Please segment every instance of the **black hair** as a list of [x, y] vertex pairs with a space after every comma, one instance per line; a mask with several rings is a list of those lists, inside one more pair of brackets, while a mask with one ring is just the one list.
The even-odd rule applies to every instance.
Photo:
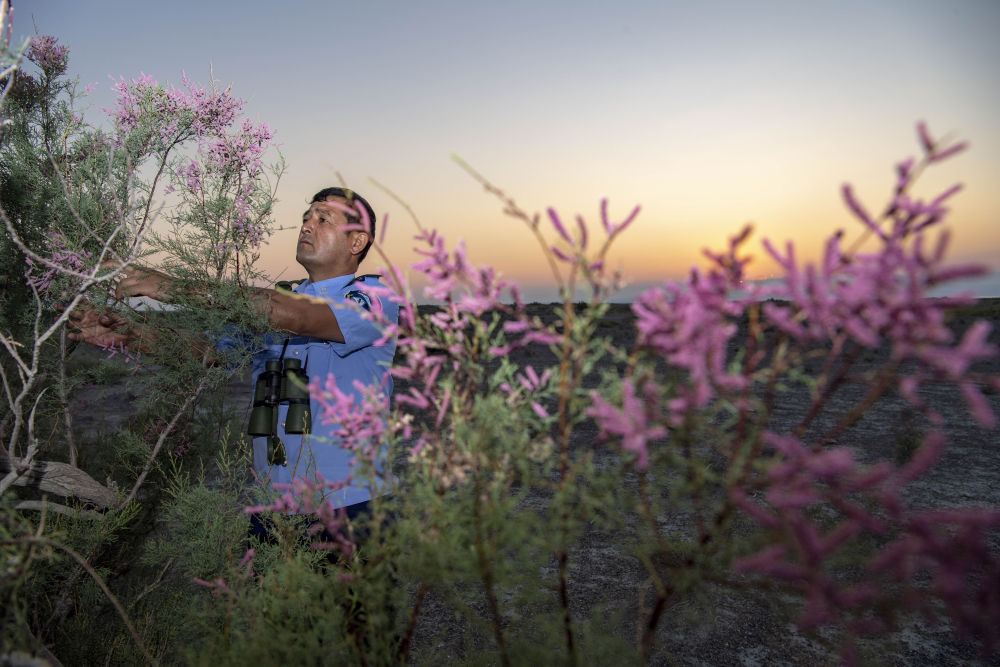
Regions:
[[[369, 240], [365, 247], [359, 255], [359, 263], [364, 260], [374, 239], [376, 224], [376, 217], [373, 209], [366, 199], [351, 189], [338, 187], [329, 187], [321, 190], [314, 195], [310, 203], [325, 201], [327, 197], [335, 197], [344, 199], [352, 206], [356, 202], [361, 204], [367, 214], [370, 221]], [[360, 224], [364, 221], [358, 213], [345, 214], [350, 224]]]

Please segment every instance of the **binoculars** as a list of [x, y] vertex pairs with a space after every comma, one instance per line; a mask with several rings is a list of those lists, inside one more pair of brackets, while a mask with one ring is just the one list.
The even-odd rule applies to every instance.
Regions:
[[265, 370], [258, 377], [255, 385], [253, 406], [247, 431], [250, 436], [269, 436], [268, 459], [273, 466], [285, 463], [284, 448], [277, 436], [278, 405], [282, 403], [289, 404], [283, 427], [285, 433], [296, 434], [309, 433], [311, 425], [309, 407], [308, 377], [299, 359], [265, 361]]

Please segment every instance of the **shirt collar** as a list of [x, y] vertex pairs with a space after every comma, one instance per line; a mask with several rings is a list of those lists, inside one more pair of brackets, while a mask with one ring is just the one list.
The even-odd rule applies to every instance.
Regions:
[[311, 282], [308, 278], [302, 283], [298, 287], [295, 292], [306, 292], [307, 288], [312, 292], [329, 292], [342, 289], [351, 283], [355, 278], [355, 274], [346, 274], [344, 275], [330, 278], [315, 282]]

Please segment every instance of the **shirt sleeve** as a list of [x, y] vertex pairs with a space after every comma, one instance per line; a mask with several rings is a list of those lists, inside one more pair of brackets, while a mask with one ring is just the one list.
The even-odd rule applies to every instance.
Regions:
[[382, 333], [379, 327], [365, 317], [371, 311], [373, 296], [361, 289], [351, 289], [345, 294], [343, 302], [330, 305], [336, 318], [344, 339], [343, 343], [331, 341], [334, 351], [342, 357], [365, 347], [371, 346], [374, 342], [382, 338]]

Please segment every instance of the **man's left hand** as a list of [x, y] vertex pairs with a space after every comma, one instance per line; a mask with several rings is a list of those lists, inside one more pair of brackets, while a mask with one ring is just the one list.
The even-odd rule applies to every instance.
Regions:
[[[109, 311], [99, 312], [89, 305], [80, 305], [70, 312], [68, 316], [72, 328], [68, 336], [71, 340], [83, 342], [102, 347], [129, 347], [133, 340], [132, 332], [128, 329], [124, 320]], [[65, 306], [57, 303], [56, 310], [60, 312], [65, 311]]]

